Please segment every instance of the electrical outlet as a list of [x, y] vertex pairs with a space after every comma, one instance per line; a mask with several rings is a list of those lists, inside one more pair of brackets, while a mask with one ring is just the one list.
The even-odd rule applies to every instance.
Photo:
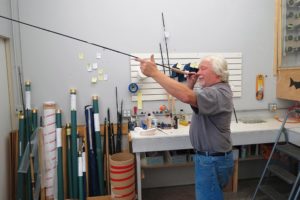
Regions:
[[270, 112], [275, 112], [277, 109], [277, 104], [275, 103], [269, 103], [268, 106]]

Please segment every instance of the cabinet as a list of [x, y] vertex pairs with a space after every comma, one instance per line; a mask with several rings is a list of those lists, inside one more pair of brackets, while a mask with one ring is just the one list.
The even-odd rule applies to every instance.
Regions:
[[274, 72], [277, 77], [276, 93], [278, 98], [293, 100], [299, 101], [300, 97], [300, 0], [276, 0], [275, 9], [275, 20], [274, 61]]

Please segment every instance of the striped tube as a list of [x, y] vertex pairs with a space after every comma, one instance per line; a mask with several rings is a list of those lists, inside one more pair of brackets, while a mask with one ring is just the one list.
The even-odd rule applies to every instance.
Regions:
[[85, 146], [85, 141], [83, 138], [83, 142], [82, 155], [82, 164], [83, 180], [83, 196], [85, 200], [87, 196], [86, 187], [87, 189], [86, 180], [86, 160], [85, 149], [84, 144]]
[[73, 179], [72, 174], [73, 176], [72, 169], [72, 161], [71, 144], [71, 126], [68, 122], [66, 125], [65, 131], [66, 129], [67, 151], [67, 169], [68, 189], [68, 193], [67, 197], [71, 198], [71, 197], [75, 196], [73, 194], [73, 189], [72, 182], [73, 184]]
[[79, 196], [79, 200], [84, 200], [83, 189], [83, 168], [82, 170], [83, 164], [82, 157], [80, 154], [78, 157], [78, 180]]
[[94, 125], [96, 144], [96, 157], [98, 169], [98, 174], [100, 190], [100, 195], [104, 195], [105, 191], [104, 190], [104, 175], [103, 158], [103, 154], [101, 138], [100, 129], [99, 109], [98, 104], [98, 96], [93, 96], [92, 99], [93, 103], [94, 117]]
[[55, 103], [53, 102], [45, 102], [43, 106], [44, 111], [43, 112], [44, 125], [43, 128], [44, 146], [44, 150], [45, 156], [44, 154], [45, 162], [45, 178], [46, 198], [54, 198], [54, 184], [56, 168], [56, 143], [55, 112]]
[[62, 134], [61, 136], [62, 128], [61, 111], [62, 110], [58, 109], [56, 111], [56, 138], [57, 156], [57, 196], [58, 200], [64, 200], [64, 186], [63, 173], [63, 169], [62, 152]]
[[31, 110], [31, 82], [29, 81], [25, 81], [25, 105], [26, 103], [25, 107], [26, 111], [27, 109], [30, 110]]
[[78, 164], [77, 153], [78, 155], [77, 148], [77, 122], [76, 103], [76, 89], [70, 89], [71, 109], [71, 145], [72, 161], [72, 165], [73, 183], [72, 182], [73, 190], [73, 196], [70, 197], [73, 198], [78, 198], [78, 178], [77, 174], [78, 172]]
[[[24, 127], [25, 125], [24, 116], [25, 115], [21, 114], [19, 116], [19, 122], [18, 139], [18, 169], [19, 167], [22, 159], [24, 147], [23, 143], [24, 135]], [[24, 190], [24, 177], [22, 173], [18, 172], [17, 177], [17, 185], [16, 198], [17, 200], [21, 200], [25, 198], [24, 196], [23, 198]]]

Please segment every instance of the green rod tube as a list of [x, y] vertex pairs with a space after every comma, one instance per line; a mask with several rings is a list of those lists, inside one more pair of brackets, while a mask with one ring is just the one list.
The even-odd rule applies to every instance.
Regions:
[[[18, 168], [19, 168], [23, 153], [24, 147], [23, 143], [25, 123], [24, 119], [24, 115], [22, 114], [20, 114], [19, 117], [19, 122], [18, 139]], [[22, 173], [17, 173], [17, 184], [16, 199], [18, 200], [22, 200], [25, 198], [23, 197], [24, 191], [24, 177]]]
[[100, 129], [99, 109], [98, 104], [98, 96], [93, 96], [92, 101], [93, 101], [94, 119], [94, 124], [96, 144], [96, 157], [98, 169], [98, 175], [100, 191], [100, 195], [104, 195], [105, 193], [104, 185], [105, 187], [104, 178], [104, 173], [103, 158], [103, 154], [101, 138]]
[[77, 148], [77, 128], [76, 111], [72, 110], [71, 113], [71, 142], [72, 160], [72, 165], [73, 183], [73, 198], [78, 198], [78, 178], [77, 174], [78, 170], [78, 164], [77, 153], [78, 155]]
[[[82, 150], [82, 170], [83, 176], [82, 174], [83, 178], [83, 194], [85, 200], [87, 196], [87, 190], [86, 175], [86, 162], [85, 149], [84, 144]], [[83, 144], [86, 143], [85, 142], [83, 138]]]
[[25, 81], [25, 104], [26, 102], [25, 107], [25, 109], [31, 110], [31, 82], [29, 81]]
[[[26, 134], [25, 132], [26, 137], [26, 141], [25, 145], [29, 145], [29, 157], [31, 154], [31, 147], [30, 140], [32, 133], [32, 125], [31, 121], [32, 117], [32, 111], [30, 109], [26, 109], [25, 114], [25, 120]], [[27, 199], [31, 200], [32, 198], [32, 188], [34, 183], [32, 183], [31, 173], [30, 168], [29, 168], [26, 175], [26, 184], [25, 182], [26, 187], [26, 191]], [[27, 158], [30, 159], [30, 158], [31, 157]], [[34, 167], [32, 166], [31, 166], [29, 167]]]
[[78, 158], [77, 137], [77, 121], [76, 102], [76, 89], [72, 88], [71, 90], [70, 88], [70, 94], [71, 100], [70, 104], [71, 110], [71, 142], [72, 160], [72, 164], [73, 184], [73, 198], [78, 198]]
[[63, 170], [62, 151], [62, 137], [61, 133], [62, 129], [61, 110], [58, 109], [56, 112], [56, 135], [57, 153], [57, 157], [58, 155], [57, 162], [57, 196], [58, 200], [64, 200], [64, 187]]
[[82, 164], [83, 166], [82, 159], [82, 158], [79, 154], [78, 159], [78, 180], [79, 196], [79, 200], [84, 200], [83, 187], [84, 187], [83, 184], [83, 177]]
[[56, 128], [62, 128], [62, 116], [61, 111], [62, 110], [58, 109], [56, 111]]
[[74, 194], [73, 196], [73, 179], [72, 174], [73, 176], [72, 169], [72, 159], [71, 142], [71, 127], [69, 123], [67, 123], [66, 125], [66, 129], [67, 147], [67, 166], [68, 184], [68, 195], [66, 195], [70, 198], [73, 198]]
[[32, 109], [32, 132], [36, 131], [35, 130], [38, 126], [38, 110], [36, 109]]

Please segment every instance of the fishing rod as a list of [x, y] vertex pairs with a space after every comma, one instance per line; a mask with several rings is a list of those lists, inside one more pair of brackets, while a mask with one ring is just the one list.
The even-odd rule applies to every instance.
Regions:
[[[6, 19], [11, 21], [14, 22], [31, 27], [48, 32], [65, 37], [71, 39], [84, 43], [94, 46], [96, 46], [110, 51], [131, 57], [136, 59], [140, 59], [139, 57], [114, 49], [104, 46], [94, 43], [86, 41], [82, 39], [77, 38], [73, 36], [68, 35], [61, 33], [48, 29], [34, 25], [17, 20], [7, 17], [0, 15], [0, 18]], [[169, 66], [165, 66], [161, 64], [157, 63], [155, 63], [156, 65], [161, 66], [168, 69], [180, 74], [184, 74], [188, 75], [190, 73], [178, 69], [174, 69]], [[167, 52], [167, 58], [168, 56], [168, 50]]]
[[121, 109], [119, 113], [118, 104], [118, 95], [117, 86], [115, 89], [116, 97], [116, 101], [117, 117], [117, 132], [116, 149], [115, 148], [117, 154], [118, 153], [122, 151], [122, 121], [123, 109], [122, 111], [123, 107], [123, 99], [121, 102]]
[[[159, 43], [160, 51], [162, 61], [162, 65], [164, 65], [164, 60], [163, 56], [161, 43]], [[165, 75], [165, 69], [163, 66], [163, 71]]]
[[22, 77], [21, 74], [20, 67], [18, 67], [19, 82], [20, 86], [21, 97], [22, 109], [23, 109], [22, 112], [23, 113], [25, 114], [25, 103], [23, 93]]
[[177, 70], [172, 70], [175, 68], [171, 68], [170, 65], [169, 59], [168, 46], [167, 42], [166, 31], [164, 19], [164, 15], [162, 12], [162, 19], [164, 34], [164, 38], [166, 49], [167, 60], [169, 72], [169, 76], [171, 76], [171, 72], [170, 70], [177, 72], [175, 71]]

